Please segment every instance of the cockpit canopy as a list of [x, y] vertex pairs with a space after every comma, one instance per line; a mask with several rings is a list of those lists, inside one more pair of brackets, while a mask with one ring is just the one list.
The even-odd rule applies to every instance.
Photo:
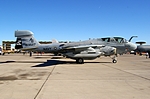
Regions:
[[127, 42], [127, 40], [121, 37], [111, 37], [113, 38], [109, 37], [105, 37], [107, 38], [102, 38], [101, 37], [102, 41], [109, 42], [114, 42], [123, 43]]

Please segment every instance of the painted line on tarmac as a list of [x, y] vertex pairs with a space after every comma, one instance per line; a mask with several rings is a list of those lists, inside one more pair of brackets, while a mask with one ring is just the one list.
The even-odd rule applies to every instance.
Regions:
[[121, 69], [117, 68], [104, 64], [103, 65], [111, 68], [117, 70], [122, 71], [122, 72], [130, 74], [141, 78], [146, 80], [150, 81], [150, 79], [136, 74], [129, 72], [126, 71]]
[[41, 87], [38, 92], [34, 98], [35, 99], [36, 99], [39, 94], [48, 80], [54, 70], [56, 66], [57, 65], [55, 65], [52, 70], [47, 77]]

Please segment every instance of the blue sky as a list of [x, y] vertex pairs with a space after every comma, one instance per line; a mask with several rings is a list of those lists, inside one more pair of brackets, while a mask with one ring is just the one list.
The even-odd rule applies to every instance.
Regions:
[[15, 30], [29, 30], [33, 32], [36, 39], [39, 40], [50, 41], [48, 40], [56, 39], [59, 41], [74, 41], [85, 40], [91, 38], [96, 38], [112, 36], [120, 36], [124, 37], [128, 39], [133, 35], [139, 36], [133, 40], [133, 42], [140, 41], [146, 41], [150, 45], [150, 0], [0, 0], [0, 46], [3, 40], [15, 40], [14, 33]]

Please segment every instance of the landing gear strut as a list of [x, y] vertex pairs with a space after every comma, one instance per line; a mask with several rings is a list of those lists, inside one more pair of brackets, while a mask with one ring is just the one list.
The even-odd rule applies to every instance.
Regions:
[[29, 52], [30, 56], [31, 58], [32, 56], [32, 51]]

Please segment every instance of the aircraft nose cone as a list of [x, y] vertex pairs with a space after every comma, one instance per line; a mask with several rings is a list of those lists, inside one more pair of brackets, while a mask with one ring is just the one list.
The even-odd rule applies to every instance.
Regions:
[[129, 42], [126, 44], [126, 46], [130, 52], [131, 51], [137, 49], [137, 45], [133, 43]]

